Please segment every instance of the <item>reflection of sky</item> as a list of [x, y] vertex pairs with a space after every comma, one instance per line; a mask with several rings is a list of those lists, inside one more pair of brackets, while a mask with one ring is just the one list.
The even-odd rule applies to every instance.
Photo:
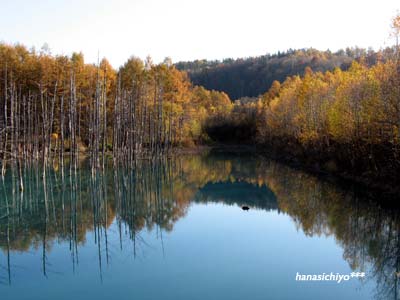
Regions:
[[272, 191], [264, 184], [260, 187], [253, 184], [242, 181], [233, 182], [225, 181], [227, 182], [208, 183], [199, 189], [194, 198], [195, 200], [202, 202], [206, 201], [217, 202], [221, 202], [226, 204], [247, 205], [263, 209], [277, 209], [278, 205], [276, 197]]
[[[134, 244], [124, 232], [123, 226], [122, 251], [120, 247], [119, 229], [115, 221], [107, 231], [109, 262], [107, 266], [104, 238], [100, 241], [100, 248], [94, 243], [94, 232], [88, 233], [86, 244], [78, 246], [79, 264], [73, 272], [69, 243], [54, 243], [51, 252], [47, 254], [47, 279], [42, 276], [42, 248], [33, 249], [25, 253], [12, 252], [12, 287], [0, 285], [1, 298], [9, 300], [16, 299], [368, 299], [372, 289], [372, 283], [368, 283], [363, 288], [357, 278], [340, 284], [333, 282], [298, 282], [294, 280], [296, 272], [307, 274], [315, 274], [331, 272], [346, 274], [351, 272], [347, 262], [343, 258], [343, 249], [336, 245], [333, 237], [307, 237], [301, 230], [297, 230], [295, 224], [289, 216], [276, 211], [252, 210], [246, 212], [242, 211], [239, 206], [208, 204], [192, 204], [186, 216], [177, 221], [172, 232], [163, 232], [163, 240], [156, 228], [150, 231], [144, 230], [138, 234], [136, 241], [136, 258], [134, 259]], [[0, 263], [3, 268], [6, 260], [5, 254], [0, 253]], [[102, 270], [102, 284], [100, 279], [99, 252], [101, 256]]]

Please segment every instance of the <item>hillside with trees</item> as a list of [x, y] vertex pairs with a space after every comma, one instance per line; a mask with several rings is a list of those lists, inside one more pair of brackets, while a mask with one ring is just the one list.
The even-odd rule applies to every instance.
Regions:
[[362, 59], [369, 65], [373, 65], [381, 58], [391, 52], [389, 48], [381, 52], [376, 52], [371, 49], [367, 50], [359, 48], [348, 48], [344, 50], [340, 50], [334, 53], [330, 51], [321, 51], [312, 49], [289, 50], [285, 52], [279, 52], [276, 54], [267, 54], [262, 56], [236, 59], [225, 59], [221, 61], [196, 60], [191, 62], [179, 62], [175, 64], [178, 70], [186, 71], [194, 84], [203, 86], [208, 89], [213, 90], [222, 91], [226, 93], [234, 100], [244, 97], [256, 97], [266, 92], [275, 80], [282, 82], [289, 76], [297, 75], [304, 76], [304, 70], [308, 67], [317, 72], [333, 71], [336, 67], [346, 71], [354, 60], [360, 61]]
[[361, 56], [359, 60], [354, 60], [346, 70], [339, 68], [324, 72], [306, 67], [302, 76], [298, 75], [289, 76], [282, 82], [275, 80], [267, 92], [254, 100], [243, 99], [237, 100], [227, 117], [219, 118], [210, 116], [204, 129], [212, 139], [220, 142], [256, 144], [261, 149], [271, 155], [305, 165], [314, 170], [338, 174], [374, 185], [385, 183], [388, 190], [398, 188], [398, 179], [400, 172], [400, 14], [392, 21], [392, 35], [395, 40], [395, 45], [371, 55]]

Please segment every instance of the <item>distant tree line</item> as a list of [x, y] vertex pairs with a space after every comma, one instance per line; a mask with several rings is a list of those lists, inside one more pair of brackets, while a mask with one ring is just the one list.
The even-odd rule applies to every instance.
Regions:
[[337, 68], [344, 70], [348, 69], [354, 60], [358, 61], [362, 60], [369, 65], [373, 65], [378, 61], [388, 57], [392, 54], [393, 49], [389, 48], [377, 52], [371, 49], [366, 50], [361, 48], [349, 48], [335, 52], [327, 51], [321, 51], [310, 48], [310, 49], [290, 50], [273, 54], [268, 54], [256, 57], [233, 59], [226, 59], [219, 61], [198, 60], [186, 62], [179, 62], [175, 64], [178, 69], [186, 71], [194, 84], [203, 86], [208, 89], [222, 91], [228, 94], [231, 99], [238, 99], [244, 97], [256, 97], [266, 92], [275, 80], [282, 82], [289, 76], [298, 75], [302, 76], [306, 67], [310, 67], [313, 71], [320, 72], [331, 71]]

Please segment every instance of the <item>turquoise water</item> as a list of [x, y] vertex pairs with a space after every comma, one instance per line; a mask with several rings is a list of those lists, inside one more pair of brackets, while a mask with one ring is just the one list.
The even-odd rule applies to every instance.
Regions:
[[[24, 192], [19, 191], [18, 173], [10, 170], [1, 188], [0, 215], [0, 299], [248, 299], [396, 299], [398, 285], [396, 273], [400, 263], [399, 217], [394, 211], [377, 206], [367, 193], [352, 187], [345, 188], [280, 164], [250, 155], [218, 154], [184, 155], [169, 160], [141, 161], [133, 171], [109, 168], [93, 177], [83, 164], [76, 174], [66, 166], [63, 177], [59, 166], [55, 165], [48, 169], [45, 181], [40, 168], [30, 167], [23, 170]], [[354, 278], [338, 283], [334, 281], [296, 281], [296, 274], [331, 274], [347, 275], [353, 272], [365, 272], [365, 277]], [[250, 211], [241, 210], [243, 205], [250, 206]]]

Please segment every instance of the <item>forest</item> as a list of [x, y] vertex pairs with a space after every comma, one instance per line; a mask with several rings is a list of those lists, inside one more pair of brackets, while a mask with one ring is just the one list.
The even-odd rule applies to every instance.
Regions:
[[202, 124], [207, 117], [225, 113], [227, 108], [232, 106], [231, 101], [225, 93], [205, 90], [201, 87], [193, 87], [185, 73], [179, 71], [167, 60], [160, 64], [154, 64], [149, 56], [145, 61], [132, 57], [118, 70], [114, 70], [107, 60], [103, 59], [96, 64], [85, 64], [83, 54], [74, 52], [71, 57], [65, 56], [52, 56], [45, 48], [38, 52], [21, 45], [12, 46], [2, 43], [0, 47], [1, 112], [0, 117], [0, 150], [2, 162], [2, 175], [4, 175], [8, 161], [41, 161], [45, 164], [55, 159], [59, 159], [63, 165], [66, 155], [75, 166], [83, 153], [90, 158], [91, 166], [95, 169], [104, 167], [107, 153], [112, 153], [115, 162], [124, 162], [131, 166], [137, 157], [169, 152], [174, 146], [192, 146], [202, 138]]
[[[377, 52], [356, 50], [331, 54], [313, 50], [293, 51], [269, 57], [225, 62], [221, 67], [219, 63], [198, 62], [174, 66], [169, 58], [159, 64], [154, 64], [149, 56], [145, 61], [132, 56], [116, 71], [104, 57], [95, 64], [86, 64], [82, 53], [74, 53], [70, 56], [52, 55], [46, 47], [38, 51], [19, 45], [0, 44], [0, 158], [3, 178], [8, 164], [21, 168], [21, 162], [40, 161], [45, 164], [58, 159], [63, 164], [67, 158], [76, 169], [80, 157], [88, 157], [93, 170], [103, 168], [108, 155], [112, 156], [115, 165], [122, 163], [132, 168], [139, 157], [153, 157], [172, 152], [179, 147], [191, 147], [203, 144], [228, 143], [257, 145], [260, 150], [312, 166], [321, 170], [375, 182], [394, 183], [400, 171], [400, 56], [398, 40], [400, 33], [400, 15], [393, 19], [393, 35], [396, 39], [395, 46]], [[277, 73], [290, 74], [291, 70], [297, 73], [272, 82], [270, 88], [264, 77], [255, 72], [251, 75], [258, 76], [267, 91], [254, 99], [242, 99], [232, 102], [227, 93], [207, 89], [192, 83], [187, 73], [178, 68], [191, 69], [194, 73], [215, 68], [228, 71], [231, 66], [251, 64], [255, 67], [262, 61], [276, 70], [267, 73], [280, 79]], [[249, 85], [254, 95], [262, 91]], [[273, 60], [283, 67], [291, 64], [289, 69], [274, 66]], [[232, 85], [239, 86], [238, 81], [227, 79]], [[298, 70], [309, 62], [300, 76]], [[240, 72], [240, 78], [246, 79], [245, 72]], [[229, 71], [232, 76], [239, 73]]]

